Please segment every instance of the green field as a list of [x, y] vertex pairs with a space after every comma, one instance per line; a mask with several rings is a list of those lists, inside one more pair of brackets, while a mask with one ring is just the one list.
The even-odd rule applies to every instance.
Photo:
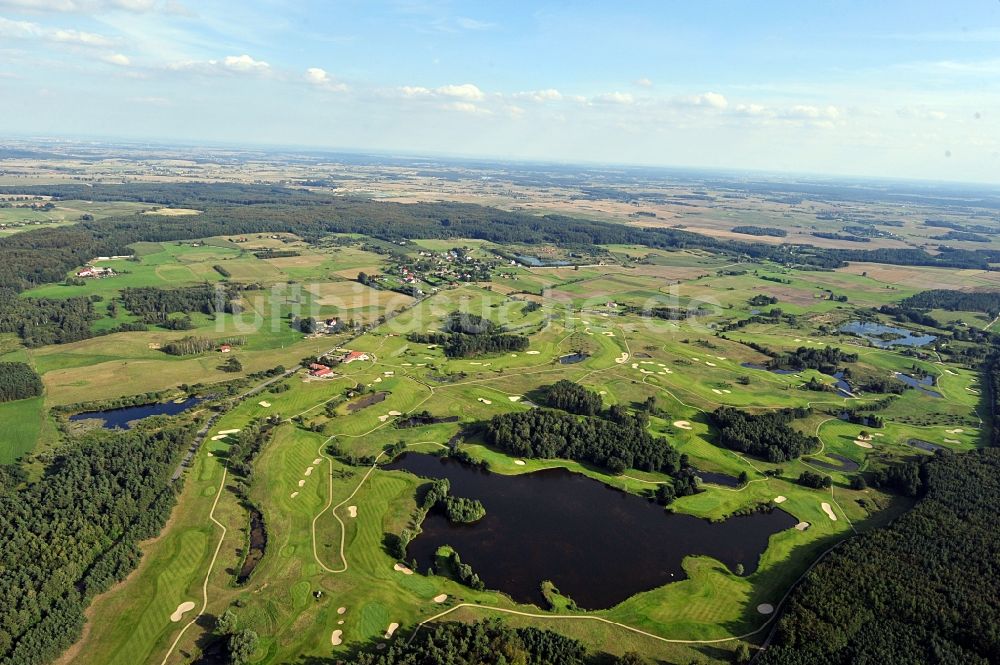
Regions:
[[[285, 391], [266, 391], [235, 404], [213, 426], [210, 436], [274, 415], [282, 422], [255, 462], [249, 496], [267, 523], [267, 551], [246, 586], [235, 583], [247, 541], [248, 514], [226, 469], [227, 438], [205, 441], [187, 472], [173, 518], [158, 538], [143, 545], [143, 561], [127, 581], [97, 598], [88, 612], [88, 630], [63, 662], [89, 663], [185, 662], [203, 646], [211, 620], [232, 606], [242, 624], [262, 636], [253, 663], [278, 663], [307, 658], [345, 657], [352, 649], [381, 642], [391, 622], [407, 637], [422, 622], [450, 610], [446, 618], [471, 620], [502, 613], [513, 624], [550, 627], [612, 654], [637, 649], [670, 662], [725, 661], [742, 638], [758, 644], [771, 620], [756, 609], [763, 603], [775, 605], [817, 557], [846, 536], [884, 523], [910, 504], [877, 489], [850, 489], [856, 475], [923, 452], [907, 444], [913, 438], [961, 452], [983, 444], [977, 372], [955, 364], [867, 346], [836, 329], [865, 311], [916, 292], [855, 274], [788, 270], [767, 264], [737, 265], [700, 252], [670, 252], [627, 246], [605, 248], [622, 264], [568, 268], [503, 268], [514, 277], [446, 287], [420, 300], [353, 282], [357, 272], [383, 269], [386, 256], [355, 246], [311, 244], [296, 238], [249, 238], [245, 244], [225, 236], [194, 243], [144, 243], [135, 247], [137, 259], [108, 262], [120, 275], [75, 286], [49, 285], [27, 291], [26, 297], [102, 296], [104, 303], [129, 286], [177, 287], [224, 280], [216, 265], [224, 266], [233, 282], [257, 282], [264, 288], [243, 293], [243, 315], [193, 315], [195, 330], [115, 333], [68, 344], [22, 350], [14, 338], [2, 338], [3, 358], [28, 359], [43, 377], [46, 397], [0, 405], [5, 434], [0, 462], [12, 461], [52, 435], [47, 408], [231, 379], [217, 350], [191, 356], [167, 356], [158, 347], [189, 334], [219, 339], [246, 334], [247, 343], [233, 351], [246, 373], [295, 364], [338, 347], [367, 352], [369, 360], [335, 367], [335, 377], [315, 381], [301, 371], [283, 380]], [[400, 442], [411, 451], [436, 452], [465, 427], [504, 412], [526, 411], [537, 388], [566, 378], [600, 394], [604, 404], [633, 408], [653, 397], [658, 411], [648, 419], [650, 432], [664, 437], [702, 471], [748, 476], [750, 483], [737, 489], [704, 482], [699, 493], [676, 500], [671, 510], [712, 520], [774, 504], [810, 527], [774, 533], [753, 575], [736, 575], [716, 560], [694, 555], [684, 561], [685, 579], [637, 594], [613, 608], [592, 613], [519, 605], [497, 590], [475, 591], [441, 575], [398, 572], [382, 541], [412, 524], [419, 478], [366, 465], [350, 466], [328, 455], [330, 443], [353, 457], [378, 457], [384, 448]], [[859, 353], [852, 377], [883, 376], [918, 370], [935, 376], [940, 399], [912, 389], [878, 412], [885, 422], [865, 448], [856, 443], [863, 428], [836, 418], [842, 408], [875, 401], [881, 396], [806, 390], [808, 379], [830, 384], [833, 379], [814, 370], [783, 374], [742, 366], [769, 360], [749, 342], [778, 352], [835, 346]], [[793, 425], [820, 438], [821, 447], [805, 457], [776, 465], [720, 448], [708, 414], [723, 405], [756, 412], [785, 407], [810, 407], [813, 412]], [[529, 338], [526, 351], [449, 359], [439, 346], [409, 341], [407, 334], [435, 332], [454, 309], [473, 313]], [[500, 474], [521, 474], [558, 466], [629, 492], [643, 495], [670, 477], [633, 468], [617, 476], [591, 465], [559, 459], [515, 460], [472, 434], [459, 447]], [[289, 315], [352, 318], [369, 329], [314, 338], [292, 329]], [[754, 323], [720, 334], [722, 327], [752, 315], [751, 296], [770, 292], [794, 322]], [[686, 320], [666, 320], [623, 314], [626, 305], [700, 307], [709, 313]], [[489, 242], [427, 240], [412, 244], [406, 251], [440, 251], [463, 245], [489, 257]], [[457, 421], [403, 429], [393, 426], [398, 417], [425, 411]], [[832, 477], [830, 490], [810, 490], [794, 482], [803, 471], [819, 471]], [[250, 249], [293, 248], [299, 256], [260, 260]], [[385, 393], [385, 399], [358, 410], [352, 392]], [[833, 454], [858, 463], [859, 470], [828, 470]], [[99, 331], [132, 319], [121, 312], [94, 322]], [[196, 607], [176, 623], [169, 616], [187, 600]], [[560, 356], [585, 353], [583, 362], [562, 365]], [[330, 642], [334, 630], [342, 631], [342, 645]]]

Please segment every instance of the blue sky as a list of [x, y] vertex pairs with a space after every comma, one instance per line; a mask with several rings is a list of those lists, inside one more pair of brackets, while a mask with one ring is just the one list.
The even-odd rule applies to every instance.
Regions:
[[55, 135], [281, 145], [570, 161], [732, 168], [1000, 183], [1000, 1], [767, 2], [451, 2], [427, 0], [310, 2], [178, 0], [0, 0], [0, 135]]

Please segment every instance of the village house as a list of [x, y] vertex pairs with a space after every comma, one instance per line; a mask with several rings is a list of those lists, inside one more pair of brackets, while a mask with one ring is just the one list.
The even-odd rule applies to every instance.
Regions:
[[310, 369], [309, 373], [311, 376], [319, 378], [331, 375], [332, 373], [332, 369], [325, 365], [317, 363], [311, 363], [309, 369]]
[[341, 358], [340, 362], [344, 364], [348, 364], [355, 361], [365, 361], [369, 360], [369, 356], [367, 353], [355, 351], [349, 351], [343, 356]]

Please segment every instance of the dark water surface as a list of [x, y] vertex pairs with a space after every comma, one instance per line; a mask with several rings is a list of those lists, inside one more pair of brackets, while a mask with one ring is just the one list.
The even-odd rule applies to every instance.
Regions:
[[451, 545], [491, 589], [503, 591], [519, 602], [545, 605], [539, 588], [542, 580], [551, 580], [562, 593], [574, 599], [582, 609], [609, 608], [636, 594], [685, 578], [680, 562], [688, 555], [709, 555], [733, 569], [740, 562], [748, 574], [754, 572], [772, 534], [792, 527], [798, 520], [782, 510], [735, 517], [716, 523], [686, 515], [666, 513], [663, 508], [643, 498], [610, 488], [595, 480], [558, 468], [515, 476], [495, 474], [443, 458], [413, 453], [403, 455], [385, 469], [407, 471], [426, 478], [448, 478], [455, 496], [479, 499], [487, 509], [486, 517], [473, 525], [453, 525], [438, 511], [431, 511], [423, 523], [423, 531], [408, 547], [408, 558], [416, 558], [421, 571], [429, 567], [439, 546]]
[[193, 407], [203, 400], [195, 397], [191, 397], [179, 402], [173, 402], [157, 403], [99, 411], [86, 412], [75, 414], [69, 417], [70, 421], [90, 420], [97, 419], [102, 421], [102, 427], [109, 429], [131, 429], [131, 422], [153, 416], [160, 415], [172, 416], [183, 412]]

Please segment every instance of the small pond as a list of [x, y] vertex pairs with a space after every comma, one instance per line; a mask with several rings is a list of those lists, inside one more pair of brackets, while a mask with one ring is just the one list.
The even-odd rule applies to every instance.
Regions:
[[829, 470], [849, 472], [857, 471], [860, 467], [859, 463], [844, 456], [834, 453], [826, 453], [826, 457], [836, 461], [832, 462], [823, 459], [812, 457], [805, 458], [809, 464]]
[[561, 356], [559, 359], [559, 363], [564, 364], [573, 364], [578, 363], [584, 360], [589, 357], [589, 355], [581, 352], [577, 352], [572, 354]]
[[162, 415], [173, 416], [181, 413], [195, 406], [204, 400], [200, 398], [190, 397], [184, 400], [160, 403], [156, 403], [98, 411], [78, 413], [70, 416], [69, 421], [101, 420], [103, 429], [130, 429], [133, 422], [139, 420], [153, 416]]
[[928, 386], [935, 386], [934, 377], [929, 375], [919, 379], [913, 377], [902, 373], [896, 373], [895, 378], [910, 386], [931, 397], [938, 398], [944, 397], [940, 392], [928, 389]]
[[636, 594], [686, 577], [680, 562], [688, 555], [710, 555], [731, 569], [742, 563], [747, 574], [754, 572], [772, 534], [794, 527], [798, 519], [779, 509], [733, 517], [717, 523], [683, 514], [671, 514], [648, 500], [616, 490], [586, 476], [558, 468], [507, 477], [444, 458], [410, 452], [384, 468], [407, 471], [426, 478], [448, 478], [455, 496], [479, 499], [488, 511], [483, 519], [473, 525], [454, 525], [438, 511], [431, 511], [423, 523], [423, 532], [409, 544], [407, 559], [415, 558], [422, 572], [431, 565], [439, 547], [450, 544], [491, 589], [503, 591], [517, 601], [546, 607], [540, 588], [542, 580], [550, 580], [583, 609], [609, 608]]
[[875, 322], [869, 322], [853, 321], [838, 329], [842, 332], [852, 333], [865, 338], [873, 345], [879, 348], [888, 348], [894, 345], [917, 347], [926, 345], [934, 341], [936, 336], [916, 333], [904, 328], [887, 325]]

